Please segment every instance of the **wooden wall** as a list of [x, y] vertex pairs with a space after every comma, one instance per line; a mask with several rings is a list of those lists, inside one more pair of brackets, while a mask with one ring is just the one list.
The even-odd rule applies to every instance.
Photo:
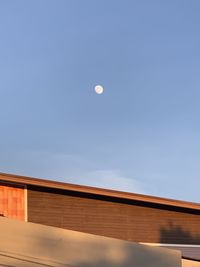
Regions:
[[10, 185], [1, 183], [0, 186], [0, 215], [5, 217], [22, 220], [25, 220], [25, 193], [24, 188], [16, 185]]
[[121, 200], [107, 197], [97, 196], [81, 193], [76, 193], [59, 190], [48, 189], [28, 186], [28, 221], [53, 226], [89, 233], [132, 241], [141, 242], [166, 243], [200, 244], [200, 211], [195, 211], [183, 209], [138, 202]]

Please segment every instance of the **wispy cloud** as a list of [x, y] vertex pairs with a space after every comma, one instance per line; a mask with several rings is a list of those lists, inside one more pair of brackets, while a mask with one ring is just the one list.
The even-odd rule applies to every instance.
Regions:
[[70, 182], [87, 185], [104, 188], [116, 189], [116, 190], [132, 192], [145, 193], [144, 190], [143, 185], [138, 180], [125, 177], [119, 170], [95, 170], [95, 171], [84, 173], [80, 175], [75, 175], [70, 178]]
[[18, 174], [55, 180], [61, 181], [69, 183], [79, 184], [112, 189], [131, 192], [145, 193], [145, 185], [140, 181], [125, 176], [121, 170], [115, 169], [98, 169], [94, 162], [91, 161], [78, 155], [72, 155], [56, 153], [49, 153], [41, 151], [35, 151], [21, 151], [18, 155], [12, 154], [12, 156], [4, 155], [4, 158], [1, 158], [1, 171], [5, 172]]
[[[34, 150], [28, 150], [12, 151], [4, 150], [0, 156], [0, 171], [2, 172], [13, 173], [21, 175], [36, 177], [61, 181], [68, 183], [78, 184], [91, 186], [118, 190], [122, 191], [139, 193], [179, 199], [185, 199], [184, 192], [187, 192], [187, 200], [199, 202], [199, 192], [192, 189], [199, 186], [198, 176], [195, 180], [195, 184], [190, 183], [188, 179], [184, 179], [185, 183], [183, 185], [182, 180], [185, 176], [181, 177], [174, 174], [166, 169], [162, 168], [162, 160], [158, 161], [157, 169], [150, 157], [144, 159], [143, 165], [140, 165], [138, 161], [137, 164], [133, 169], [123, 168], [109, 168], [108, 164], [103, 163], [99, 164], [96, 160], [83, 155], [51, 152]], [[198, 175], [199, 170], [194, 168], [194, 169]]]

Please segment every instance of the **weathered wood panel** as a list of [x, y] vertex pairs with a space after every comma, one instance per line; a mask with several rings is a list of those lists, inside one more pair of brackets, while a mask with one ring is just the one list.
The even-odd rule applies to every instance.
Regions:
[[77, 193], [63, 190], [56, 190], [34, 186], [28, 186], [28, 221], [33, 222], [89, 233], [132, 241], [141, 242], [170, 243], [200, 244], [200, 212], [193, 210], [172, 207], [134, 201], [118, 199], [110, 197], [100, 196], [95, 196], [91, 194]]
[[16, 185], [8, 185], [1, 183], [0, 186], [0, 215], [3, 216], [10, 218], [18, 219], [21, 220], [25, 220], [25, 201], [24, 188], [20, 187]]

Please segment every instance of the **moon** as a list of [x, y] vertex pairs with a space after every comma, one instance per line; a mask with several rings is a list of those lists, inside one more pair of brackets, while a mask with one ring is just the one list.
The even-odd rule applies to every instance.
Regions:
[[105, 91], [104, 90], [103, 86], [100, 85], [96, 85], [95, 87], [95, 91], [97, 94], [101, 94]]

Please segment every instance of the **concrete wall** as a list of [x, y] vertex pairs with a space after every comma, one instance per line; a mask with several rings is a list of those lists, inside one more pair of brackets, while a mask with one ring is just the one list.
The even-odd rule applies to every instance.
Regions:
[[182, 260], [182, 267], [200, 267], [200, 262], [188, 260]]
[[162, 248], [157, 248], [119, 240], [111, 238], [101, 237], [93, 235], [67, 230], [30, 223], [27, 223], [5, 218], [0, 218], [1, 239], [0, 246], [0, 261], [3, 266], [21, 267], [40, 266], [62, 267], [66, 266], [81, 267], [135, 267], [181, 267], [181, 257], [180, 252]]

